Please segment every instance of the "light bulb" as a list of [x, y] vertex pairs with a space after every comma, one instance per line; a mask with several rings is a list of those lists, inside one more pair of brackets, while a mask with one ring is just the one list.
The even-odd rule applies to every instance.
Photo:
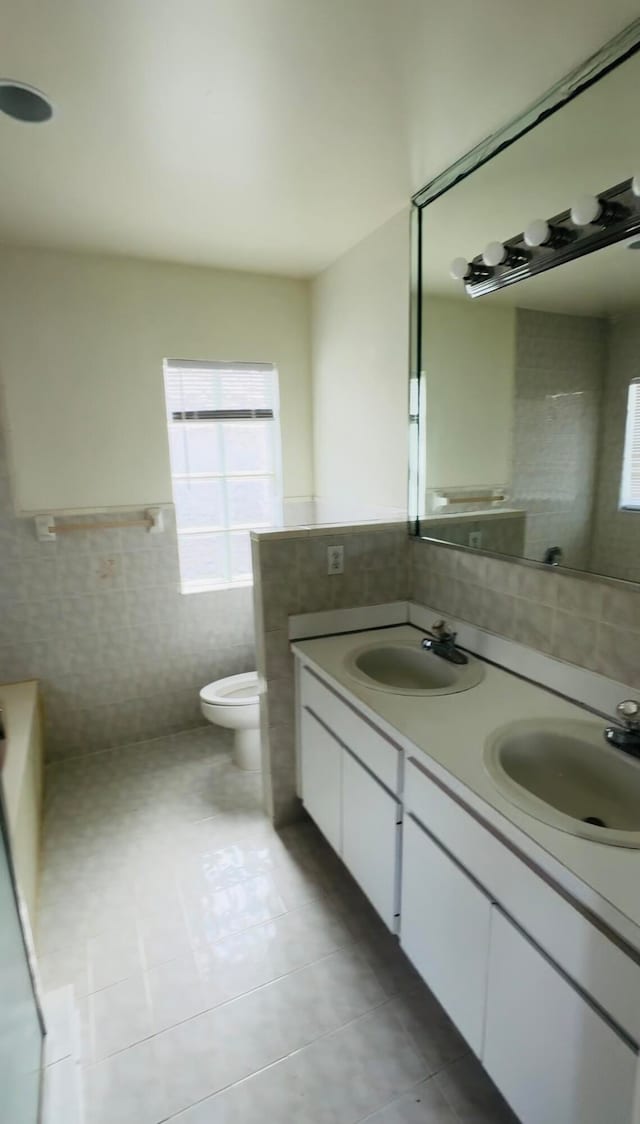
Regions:
[[524, 232], [524, 240], [527, 246], [532, 248], [546, 245], [552, 234], [551, 228], [546, 220], [541, 219], [537, 219], [529, 223]]
[[507, 255], [507, 250], [503, 243], [496, 241], [491, 241], [485, 248], [482, 255], [482, 259], [485, 265], [492, 268], [497, 266], [506, 261]]
[[576, 200], [571, 209], [571, 219], [574, 224], [581, 227], [593, 224], [601, 216], [602, 210], [602, 205], [600, 200], [596, 196], [590, 195], [583, 195]]
[[451, 263], [449, 271], [452, 278], [457, 281], [464, 281], [467, 277], [471, 275], [471, 269], [470, 265], [464, 257], [456, 257]]

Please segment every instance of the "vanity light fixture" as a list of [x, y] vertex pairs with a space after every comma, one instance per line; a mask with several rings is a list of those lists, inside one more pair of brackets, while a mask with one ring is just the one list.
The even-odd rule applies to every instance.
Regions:
[[493, 268], [499, 265], [505, 265], [509, 267], [513, 267], [524, 263], [529, 260], [530, 255], [526, 250], [520, 249], [510, 246], [498, 241], [493, 241], [488, 243], [482, 255], [482, 260], [485, 265]]
[[467, 282], [473, 284], [479, 281], [487, 279], [491, 276], [493, 271], [481, 263], [477, 262], [470, 263], [463, 257], [456, 257], [451, 263], [449, 273], [454, 280]]
[[553, 226], [544, 219], [534, 219], [524, 230], [524, 240], [527, 246], [531, 248], [547, 247], [553, 249], [566, 245], [576, 238], [576, 232], [564, 227]]
[[595, 195], [580, 196], [570, 209], [546, 219], [536, 219], [529, 223], [524, 232], [501, 242], [490, 242], [482, 253], [471, 259], [457, 258], [451, 263], [450, 274], [455, 280], [463, 282], [467, 295], [473, 298], [495, 291], [620, 241], [634, 246], [640, 243], [640, 174]]
[[596, 225], [604, 228], [614, 224], [624, 218], [629, 213], [628, 209], [615, 202], [609, 201], [600, 197], [591, 195], [581, 195], [571, 207], [571, 220], [575, 226], [581, 227]]

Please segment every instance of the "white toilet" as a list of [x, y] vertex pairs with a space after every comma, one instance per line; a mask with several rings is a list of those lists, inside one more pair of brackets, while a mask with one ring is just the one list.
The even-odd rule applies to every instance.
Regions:
[[211, 683], [202, 688], [200, 692], [201, 709], [204, 716], [211, 723], [234, 730], [234, 742], [233, 759], [236, 766], [245, 770], [258, 771], [261, 767], [258, 677], [257, 672], [250, 672], [227, 677]]

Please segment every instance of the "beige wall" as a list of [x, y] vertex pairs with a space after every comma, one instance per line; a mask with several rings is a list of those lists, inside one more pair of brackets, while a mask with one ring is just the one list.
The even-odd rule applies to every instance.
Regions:
[[274, 362], [280, 371], [284, 488], [286, 498], [312, 495], [311, 400], [309, 349], [309, 286], [305, 282], [245, 273], [153, 263], [123, 258], [4, 248], [0, 260], [0, 372], [4, 384], [16, 506], [21, 513], [147, 505], [171, 501], [162, 371], [163, 357]]
[[407, 502], [407, 455], [409, 243], [409, 212], [404, 210], [367, 237], [316, 278], [312, 286], [312, 335], [315, 484], [319, 518], [337, 519], [372, 518], [405, 514]]
[[465, 300], [452, 300], [427, 295], [424, 304], [422, 364], [426, 395], [426, 484], [428, 489], [502, 486], [510, 484], [513, 429], [513, 402], [515, 359], [515, 309]]

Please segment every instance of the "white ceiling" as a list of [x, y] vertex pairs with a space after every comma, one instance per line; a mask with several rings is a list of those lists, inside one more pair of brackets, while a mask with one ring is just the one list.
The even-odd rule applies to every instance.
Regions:
[[0, 74], [42, 87], [58, 109], [51, 124], [27, 127], [0, 115], [0, 239], [304, 276], [313, 275], [400, 209], [411, 193], [493, 129], [502, 124], [637, 15], [636, 0], [482, 0], [204, 0], [5, 0], [2, 11]]

